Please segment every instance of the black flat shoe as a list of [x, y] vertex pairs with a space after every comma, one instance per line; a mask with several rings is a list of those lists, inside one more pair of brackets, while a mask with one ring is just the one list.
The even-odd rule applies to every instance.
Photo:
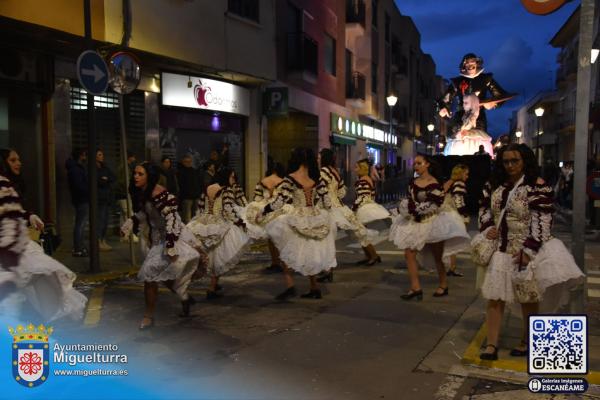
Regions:
[[480, 359], [483, 360], [487, 360], [491, 361], [498, 360], [498, 350], [497, 346], [490, 344], [489, 344], [485, 347], [492, 347], [494, 348], [494, 352], [493, 353], [489, 353], [485, 352], [480, 353]]
[[322, 295], [320, 289], [314, 289], [316, 290], [311, 290], [311, 291], [302, 295], [301, 294], [301, 298], [317, 299], [321, 299], [322, 297]]
[[222, 297], [222, 294], [215, 292], [217, 291], [207, 290], [206, 299], [208, 300], [212, 300], [217, 299]]
[[457, 270], [448, 270], [447, 272], [447, 276], [459, 277], [463, 277], [464, 275], [462, 273], [458, 272], [455, 271]]
[[411, 300], [414, 298], [415, 298], [420, 301], [423, 299], [423, 291], [421, 290], [415, 290], [417, 291], [410, 290], [408, 293], [401, 295], [401, 298], [406, 301]]
[[179, 317], [185, 318], [190, 316], [190, 306], [196, 303], [195, 299], [191, 296], [188, 296], [188, 299], [181, 302], [182, 306], [182, 311], [179, 315]]
[[[154, 328], [154, 318], [152, 317], [144, 316], [142, 321], [139, 327], [139, 330], [147, 330], [152, 328], [153, 326]], [[144, 320], [149, 320], [149, 322], [145, 323], [144, 324]]]
[[284, 301], [288, 299], [288, 298], [295, 297], [297, 294], [294, 286], [287, 288], [286, 290], [278, 295], [277, 295], [275, 299], [279, 301]]
[[380, 256], [378, 256], [375, 258], [370, 260], [365, 264], [368, 266], [372, 266], [378, 263], [381, 263], [382, 261]]
[[329, 283], [333, 282], [333, 273], [331, 270], [330, 272], [321, 276], [317, 278], [317, 281], [321, 283], [325, 282], [329, 282]]
[[525, 342], [521, 342], [521, 345], [525, 346], [525, 348], [524, 350], [516, 348], [514, 348], [509, 352], [510, 356], [517, 357], [524, 357], [528, 355], [528, 350], [527, 343]]
[[440, 287], [437, 289], [443, 289], [443, 291], [442, 292], [438, 292], [437, 290], [433, 293], [433, 297], [440, 297], [447, 296], [449, 294], [448, 289], [448, 287], [444, 288]]

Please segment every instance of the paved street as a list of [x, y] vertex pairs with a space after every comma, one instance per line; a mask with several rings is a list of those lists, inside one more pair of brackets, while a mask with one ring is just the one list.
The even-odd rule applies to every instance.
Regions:
[[[475, 270], [466, 254], [459, 256], [459, 269], [465, 273], [465, 278], [450, 278], [450, 297], [436, 298], [431, 296], [437, 285], [435, 271], [423, 271], [422, 282], [425, 295], [423, 302], [403, 302], [399, 296], [408, 287], [404, 258], [389, 242], [383, 241], [377, 246], [384, 262], [374, 267], [356, 267], [353, 263], [363, 255], [358, 246], [343, 235], [338, 241], [339, 268], [334, 273], [334, 282], [324, 285], [324, 300], [297, 299], [284, 303], [276, 303], [272, 297], [283, 289], [280, 274], [266, 275], [260, 272], [270, 261], [256, 246], [235, 273], [223, 279], [225, 298], [209, 302], [204, 299], [205, 281], [195, 282], [191, 291], [199, 301], [190, 319], [178, 319], [179, 304], [175, 297], [166, 291], [161, 292], [154, 329], [143, 333], [136, 329], [143, 313], [143, 287], [131, 279], [122, 279], [106, 285], [81, 286], [91, 298], [84, 324], [69, 329], [99, 342], [117, 343], [133, 359], [144, 359], [143, 373], [158, 377], [160, 386], [172, 390], [173, 398], [181, 398], [182, 388], [193, 387], [195, 392], [182, 391], [192, 398], [271, 399], [476, 399], [527, 398], [525, 361], [511, 358], [504, 349], [497, 365], [467, 365], [477, 362], [485, 304], [474, 292]], [[518, 321], [509, 314], [501, 348], [508, 349], [517, 343]], [[298, 275], [296, 284], [301, 294], [308, 290], [308, 281]], [[177, 370], [176, 380], [159, 377], [171, 376]]]

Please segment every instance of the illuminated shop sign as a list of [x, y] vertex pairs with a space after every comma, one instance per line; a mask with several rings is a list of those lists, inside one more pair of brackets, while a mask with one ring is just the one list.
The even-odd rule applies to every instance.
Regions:
[[198, 77], [168, 73], [163, 72], [161, 80], [162, 88], [161, 92], [162, 96], [162, 104], [168, 106], [173, 106], [225, 112], [249, 116], [250, 112], [250, 98], [248, 90], [239, 86], [224, 82], [201, 77]]
[[371, 141], [375, 141], [394, 145], [398, 145], [398, 139], [396, 135], [385, 132], [372, 126], [363, 124], [357, 121], [332, 113], [331, 114], [331, 128], [334, 133], [361, 139], [367, 139]]

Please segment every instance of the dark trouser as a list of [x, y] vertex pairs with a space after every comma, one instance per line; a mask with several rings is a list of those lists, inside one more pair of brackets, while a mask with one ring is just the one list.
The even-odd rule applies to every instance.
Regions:
[[98, 240], [105, 240], [108, 225], [109, 209], [109, 204], [98, 204], [98, 213], [97, 232]]
[[82, 203], [80, 204], [74, 205], [75, 211], [75, 221], [73, 235], [73, 246], [75, 251], [81, 251], [86, 247], [83, 244], [83, 232], [85, 224], [88, 218], [89, 208], [89, 203]]

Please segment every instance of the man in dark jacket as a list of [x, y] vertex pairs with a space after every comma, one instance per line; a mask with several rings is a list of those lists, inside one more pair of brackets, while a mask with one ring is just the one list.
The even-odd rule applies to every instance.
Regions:
[[102, 251], [109, 251], [113, 249], [106, 241], [109, 218], [109, 211], [113, 201], [113, 197], [112, 186], [116, 179], [115, 175], [109, 168], [104, 161], [104, 150], [98, 149], [96, 153], [97, 177], [98, 197], [97, 201], [98, 205], [98, 212], [97, 235], [99, 243], [99, 249]]
[[196, 204], [201, 194], [201, 188], [200, 184], [201, 180], [199, 173], [193, 166], [193, 161], [191, 155], [186, 155], [183, 158], [177, 172], [177, 176], [179, 185], [179, 195], [182, 212], [181, 216], [185, 224], [190, 221], [196, 208]]
[[163, 156], [161, 160], [161, 175], [159, 179], [159, 185], [160, 185], [166, 188], [168, 192], [169, 192], [177, 197], [179, 196], [179, 187], [177, 178], [174, 167], [173, 169], [172, 164], [171, 158], [167, 156]]
[[83, 233], [85, 221], [88, 219], [89, 205], [88, 178], [87, 171], [85, 167], [87, 159], [87, 152], [83, 149], [75, 149], [72, 154], [71, 158], [67, 160], [66, 165], [68, 173], [68, 181], [71, 198], [75, 211], [75, 221], [73, 233], [73, 256], [80, 257], [84, 257], [88, 254], [87, 250], [83, 244]]

